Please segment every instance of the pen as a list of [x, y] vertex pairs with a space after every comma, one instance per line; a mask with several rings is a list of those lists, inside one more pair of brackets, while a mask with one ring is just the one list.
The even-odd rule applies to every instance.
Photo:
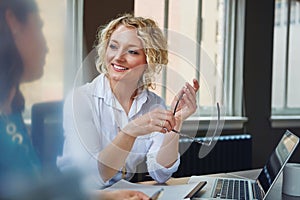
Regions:
[[174, 108], [173, 115], [175, 115], [178, 105], [180, 101], [183, 97], [183, 94], [181, 94], [178, 99]]
[[159, 198], [162, 194], [164, 189], [162, 187], [161, 189], [154, 193], [150, 198], [150, 200], [158, 200]]

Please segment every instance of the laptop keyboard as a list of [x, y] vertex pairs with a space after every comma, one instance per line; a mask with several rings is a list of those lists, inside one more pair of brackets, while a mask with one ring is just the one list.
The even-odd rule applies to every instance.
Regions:
[[218, 179], [217, 182], [213, 196], [214, 198], [227, 199], [232, 199], [249, 200], [249, 194], [248, 185], [248, 181], [240, 180], [222, 179]]

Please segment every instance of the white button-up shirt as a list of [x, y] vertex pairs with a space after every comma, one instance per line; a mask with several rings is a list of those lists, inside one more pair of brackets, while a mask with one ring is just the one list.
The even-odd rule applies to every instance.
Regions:
[[[84, 174], [87, 184], [98, 187], [108, 186], [116, 182], [121, 179], [121, 170], [110, 180], [104, 182], [99, 174], [97, 160], [99, 152], [103, 150], [116, 136], [121, 128], [121, 129], [130, 121], [142, 115], [159, 106], [166, 108], [165, 104], [162, 98], [147, 90], [142, 91], [135, 99], [129, 111], [128, 116], [114, 96], [111, 90], [109, 82], [104, 74], [101, 74], [92, 81], [78, 88], [69, 94], [65, 101], [64, 110], [64, 134], [65, 138], [63, 151], [63, 155], [57, 158], [57, 165], [61, 171], [66, 171], [69, 169], [75, 169], [80, 170]], [[159, 182], [164, 182], [170, 178], [173, 173], [177, 170], [180, 162], [180, 155], [171, 168], [166, 168], [157, 163], [156, 156], [164, 139], [164, 134], [156, 132], [146, 135], [137, 137], [133, 146], [126, 160], [126, 170], [128, 173], [126, 178], [130, 179], [135, 172], [147, 172], [145, 171], [137, 171], [137, 165], [146, 159], [147, 170], [153, 179]]]

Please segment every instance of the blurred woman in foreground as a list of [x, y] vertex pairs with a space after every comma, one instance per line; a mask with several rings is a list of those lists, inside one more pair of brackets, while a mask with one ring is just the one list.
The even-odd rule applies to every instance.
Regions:
[[[43, 74], [43, 68], [45, 64], [45, 60], [48, 49], [44, 35], [42, 31], [43, 23], [40, 17], [38, 7], [34, 0], [0, 0], [0, 150], [1, 154], [0, 159], [0, 198], [11, 197], [16, 195], [22, 187], [41, 181], [41, 164], [33, 146], [22, 117], [22, 112], [24, 109], [24, 99], [19, 87], [21, 83], [33, 81], [40, 78]], [[93, 196], [99, 199], [149, 199], [146, 195], [140, 192], [134, 191], [124, 191], [106, 192], [96, 191]]]

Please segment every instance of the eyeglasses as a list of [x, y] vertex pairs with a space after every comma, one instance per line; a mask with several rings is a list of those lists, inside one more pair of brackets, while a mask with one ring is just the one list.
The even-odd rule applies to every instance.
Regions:
[[[210, 146], [212, 143], [212, 142], [218, 131], [220, 122], [220, 109], [218, 101], [217, 104], [217, 122], [216, 127], [214, 131], [213, 136], [207, 141], [201, 141], [194, 139], [196, 138], [189, 135], [182, 133], [173, 129], [171, 130], [174, 132], [180, 135], [180, 136], [188, 138], [192, 140], [192, 142], [195, 142], [206, 146]], [[175, 115], [176, 111], [177, 108], [180, 100], [181, 100], [182, 96], [181, 95], [179, 99], [178, 99], [174, 109], [173, 115]]]

